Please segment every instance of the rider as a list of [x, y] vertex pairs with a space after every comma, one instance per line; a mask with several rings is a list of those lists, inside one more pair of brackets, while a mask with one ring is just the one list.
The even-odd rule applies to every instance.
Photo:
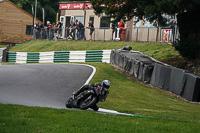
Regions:
[[[95, 89], [99, 87], [101, 90], [98, 91], [102, 92], [106, 92], [103, 94], [101, 94], [102, 97], [101, 100], [102, 98], [101, 102], [104, 102], [106, 100], [107, 96], [109, 93], [108, 88], [109, 90], [110, 84], [111, 83], [107, 80], [103, 80], [103, 82], [102, 83], [88, 84], [90, 85], [87, 84], [83, 86], [76, 92], [74, 92], [72, 97], [75, 99], [76, 99], [76, 95], [77, 96], [82, 92], [86, 90], [92, 90], [94, 87]], [[97, 109], [98, 108], [98, 104], [96, 104]]]

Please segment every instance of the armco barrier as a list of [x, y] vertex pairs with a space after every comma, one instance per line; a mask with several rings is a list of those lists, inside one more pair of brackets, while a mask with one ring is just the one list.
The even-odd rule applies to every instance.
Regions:
[[48, 63], [67, 62], [104, 62], [109, 63], [110, 61], [110, 56], [111, 50], [96, 50], [92, 51], [66, 51], [48, 52], [33, 52], [29, 53], [25, 52], [8, 52], [8, 62], [11, 63]]

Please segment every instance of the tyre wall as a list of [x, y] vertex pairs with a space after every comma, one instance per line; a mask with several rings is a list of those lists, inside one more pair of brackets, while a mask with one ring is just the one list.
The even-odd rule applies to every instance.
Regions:
[[200, 100], [200, 76], [196, 75], [185, 70], [168, 66], [153, 59], [139, 52], [134, 51], [120, 50], [112, 50], [110, 56], [110, 62], [111, 64], [120, 68], [125, 72], [142, 82], [147, 84], [151, 84], [151, 85], [166, 91], [169, 91], [177, 95], [181, 96], [187, 100], [192, 101], [199, 102]]

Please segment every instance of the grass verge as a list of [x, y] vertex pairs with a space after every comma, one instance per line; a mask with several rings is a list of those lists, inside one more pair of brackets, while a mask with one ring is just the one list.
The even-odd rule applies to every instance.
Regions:
[[142, 52], [146, 54], [159, 60], [170, 57], [177, 56], [178, 54], [178, 52], [174, 50], [174, 49], [170, 44], [162, 43], [149, 43], [125, 42], [115, 42], [91, 41], [90, 42], [86, 41], [34, 41], [27, 44], [23, 44], [12, 48], [10, 51], [17, 52], [37, 52], [56, 51], [65, 51], [76, 50], [74, 51], [81, 50], [97, 50], [116, 49], [120, 49], [125, 46], [131, 46], [133, 50]]
[[76, 111], [60, 109], [56, 109], [33, 107], [29, 107], [14, 105], [6, 105], [0, 104], [0, 132], [95, 132], [140, 132], [198, 132], [200, 128], [199, 126], [200, 120], [200, 105], [179, 100], [158, 89], [154, 89], [139, 83], [131, 81], [130, 79], [116, 71], [114, 67], [109, 65], [105, 63], [86, 63], [96, 67], [97, 71], [94, 77], [90, 83], [95, 83], [101, 81], [106, 78], [110, 80], [111, 84], [110, 93], [105, 103], [100, 103], [100, 107], [108, 109], [118, 110], [117, 111], [137, 114], [142, 115], [153, 116], [156, 118], [148, 118], [125, 116], [105, 115], [87, 111]]
[[[160, 132], [199, 132], [200, 128], [199, 126], [200, 120], [200, 105], [198, 104], [182, 101], [158, 89], [152, 88], [137, 82], [133, 82], [126, 76], [120, 73], [112, 66], [105, 63], [86, 63], [95, 67], [96, 67], [97, 71], [94, 77], [89, 83], [95, 83], [103, 80], [104, 79], [109, 79], [111, 83], [110, 93], [105, 103], [100, 103], [100, 107], [108, 109], [116, 110], [121, 112], [138, 114], [141, 115], [153, 116], [156, 118], [147, 118], [102, 114], [86, 111], [79, 111], [60, 109], [56, 109], [33, 107], [28, 107], [16, 105], [8, 105], [0, 104], [0, 132], [55, 132], [53, 133], [60, 132], [114, 132]], [[133, 50], [139, 50], [151, 56], [153, 54], [158, 59], [164, 59], [169, 56], [176, 56], [178, 53], [168, 44], [144, 43], [111, 42], [62, 42], [36, 41], [29, 44], [21, 45], [13, 48], [12, 51], [21, 51], [32, 52], [45, 51], [76, 50], [86, 50], [109, 49], [118, 49], [124, 46], [129, 46], [133, 47]]]

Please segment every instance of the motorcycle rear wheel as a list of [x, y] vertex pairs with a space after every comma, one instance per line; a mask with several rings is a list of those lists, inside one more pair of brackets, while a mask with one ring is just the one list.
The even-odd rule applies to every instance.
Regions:
[[96, 104], [97, 100], [97, 97], [93, 95], [91, 99], [87, 99], [91, 96], [86, 97], [84, 100], [83, 99], [80, 105], [80, 109], [87, 109], [91, 107], [95, 104]]

